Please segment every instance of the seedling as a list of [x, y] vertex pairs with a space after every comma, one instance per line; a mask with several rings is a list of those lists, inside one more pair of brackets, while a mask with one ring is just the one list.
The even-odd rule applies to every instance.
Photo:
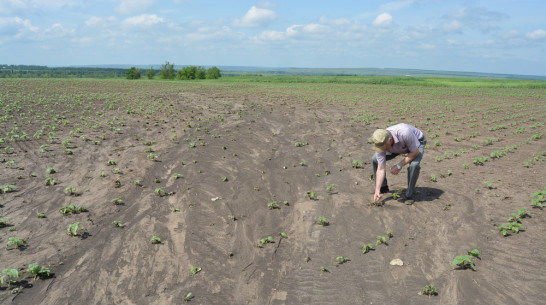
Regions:
[[436, 175], [432, 174], [430, 176], [430, 181], [434, 182], [438, 182], [437, 181]]
[[342, 264], [348, 261], [349, 261], [351, 260], [347, 257], [343, 256], [338, 256], [337, 258], [336, 256], [335, 263], [338, 265]]
[[470, 255], [477, 258], [480, 258], [480, 253], [478, 249], [475, 249], [468, 251], [468, 255]]
[[267, 237], [260, 239], [256, 244], [258, 248], [263, 248], [263, 245], [267, 243], [275, 243], [275, 241], [273, 237], [271, 236], [267, 236]]
[[147, 157], [149, 157], [147, 158], [153, 161], [156, 161], [158, 159], [158, 155], [154, 153], [149, 153]]
[[138, 180], [134, 180], [134, 184], [137, 186], [140, 186], [141, 185], [141, 181], [137, 179]]
[[289, 202], [286, 200], [284, 202], [283, 200], [283, 204], [286, 206], [289, 206]]
[[327, 186], [326, 189], [327, 192], [331, 193], [335, 192], [336, 185], [335, 184], [331, 184]]
[[193, 297], [192, 292], [187, 293], [186, 296], [182, 299], [186, 302], [189, 302]]
[[388, 239], [384, 236], [377, 236], [376, 239], [376, 245], [384, 244], [388, 245], [387, 240]]
[[4, 186], [0, 186], [0, 193], [7, 193], [14, 192], [16, 190], [16, 186], [14, 185], [2, 185]]
[[48, 174], [53, 174], [57, 172], [55, 168], [47, 168], [46, 171]]
[[317, 194], [313, 191], [307, 191], [306, 193], [308, 196], [310, 200], [316, 200], [317, 198]]
[[193, 276], [197, 274], [197, 273], [201, 271], [201, 267], [195, 266], [191, 266], [190, 271], [190, 276]]
[[453, 266], [457, 266], [462, 269], [465, 269], [470, 268], [475, 271], [476, 271], [476, 268], [472, 260], [473, 256], [471, 255], [462, 255], [464, 256], [459, 256], [455, 257], [452, 263]]
[[295, 147], [302, 147], [308, 145], [308, 143], [306, 142], [295, 142]]
[[473, 163], [476, 165], [484, 165], [484, 163], [488, 161], [488, 158], [484, 156], [480, 157], [478, 157], [474, 159], [473, 158]]
[[495, 188], [494, 184], [490, 181], [485, 181], [484, 184], [486, 184], [489, 189], [493, 189]]
[[45, 179], [45, 185], [47, 186], [51, 186], [56, 184], [57, 181], [58, 180], [52, 177], [49, 177]]
[[321, 272], [326, 272], [324, 273], [329, 272], [330, 272], [328, 268], [329, 267], [321, 266], [320, 269]]
[[281, 237], [287, 239], [288, 237], [286, 233], [285, 232], [281, 232], [280, 235]]
[[352, 167], [355, 168], [362, 168], [364, 166], [364, 162], [361, 160], [356, 160], [352, 161]]
[[365, 254], [374, 249], [374, 247], [372, 243], [367, 243], [369, 244], [364, 244], [361, 248], [363, 254]]
[[523, 231], [525, 230], [525, 226], [522, 224], [515, 221], [513, 222], [508, 222], [504, 224], [502, 224], [499, 228], [499, 230], [503, 236], [505, 236], [509, 235], [509, 231], [511, 231], [516, 234], [520, 232], [518, 231]]
[[67, 234], [70, 236], [77, 236], [81, 234], [78, 232], [85, 231], [85, 228], [81, 227], [79, 222], [76, 222], [68, 226], [67, 230]]
[[228, 178], [226, 176], [222, 176], [221, 180], [224, 182], [228, 181]]
[[178, 179], [183, 177], [183, 175], [179, 173], [176, 173], [173, 175], [174, 179]]
[[430, 295], [431, 296], [437, 295], [437, 290], [435, 286], [433, 285], [425, 285], [422, 291], [418, 293], [420, 294], [418, 295], [428, 295], [430, 299]]
[[9, 237], [8, 241], [6, 244], [6, 249], [10, 249], [10, 245], [13, 249], [23, 248], [27, 243], [27, 241], [23, 239], [20, 239], [16, 237]]
[[111, 203], [113, 203], [115, 205], [122, 205], [124, 203], [122, 199], [119, 197], [117, 197], [113, 199], [112, 198]]
[[108, 166], [115, 165], [118, 163], [114, 160], [108, 160], [106, 163]]
[[116, 227], [123, 228], [124, 226], [124, 225], [121, 221], [117, 220], [115, 220], [111, 223]]
[[546, 202], [546, 188], [545, 186], [544, 190], [540, 190], [531, 194], [531, 198], [532, 197], [530, 201], [534, 209], [535, 208], [543, 209], [544, 205], [542, 204]]
[[76, 187], [74, 186], [69, 186], [65, 188], [65, 192], [70, 195], [75, 195], [76, 193]]
[[81, 212], [88, 212], [88, 210], [82, 206], [76, 206], [72, 204], [71, 204], [64, 207], [60, 208], [60, 213], [64, 215], [71, 213], [73, 214], [77, 214]]
[[166, 192], [161, 188], [156, 188], [154, 191], [154, 193], [160, 197], [162, 197], [166, 195]]
[[274, 201], [267, 203], [267, 205], [268, 209], [272, 210], [273, 209], [280, 209], [280, 208], [279, 204], [275, 201]]
[[392, 194], [392, 199], [395, 200], [399, 199], [401, 196], [401, 195], [396, 192]]
[[34, 263], [29, 265], [28, 269], [34, 276], [35, 281], [38, 278], [44, 279], [49, 277], [50, 275], [50, 269], [39, 265], [38, 263]]
[[19, 278], [19, 273], [17, 269], [5, 269], [1, 272], [0, 279], [0, 284], [8, 283], [8, 288], [10, 287], [11, 283], [15, 283], [16, 281], [15, 279]]
[[329, 223], [326, 217], [322, 216], [319, 216], [316, 221], [316, 223], [317, 223], [323, 226], [328, 226], [329, 224]]
[[152, 235], [150, 242], [153, 244], [161, 244], [161, 240], [160, 237], [154, 235], [153, 237]]
[[180, 208], [173, 208], [172, 212], [180, 212]]
[[384, 202], [380, 200], [376, 200], [378, 201], [369, 202], [368, 205], [369, 206], [383, 206], [384, 204]]
[[36, 217], [41, 218], [46, 218], [46, 217], [45, 213], [41, 212], [38, 212], [36, 215]]
[[0, 227], [4, 227], [8, 225], [8, 218], [0, 218]]

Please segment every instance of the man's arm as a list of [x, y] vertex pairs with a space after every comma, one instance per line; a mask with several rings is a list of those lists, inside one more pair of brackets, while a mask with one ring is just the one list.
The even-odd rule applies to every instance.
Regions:
[[379, 164], [377, 168], [377, 170], [375, 174], [376, 182], [374, 196], [374, 202], [377, 201], [381, 198], [381, 194], [380, 192], [381, 186], [384, 180], [386, 175], [385, 164]]
[[[412, 161], [419, 156], [420, 152], [417, 148], [415, 151], [409, 153], [405, 158], [401, 160], [398, 164], [400, 167], [401, 168]], [[392, 174], [397, 175], [400, 171], [396, 165], [392, 166], [390, 171], [391, 171]]]
[[419, 156], [420, 152], [419, 149], [417, 149], [411, 152], [403, 159], [399, 162], [399, 165], [402, 167], [409, 163]]

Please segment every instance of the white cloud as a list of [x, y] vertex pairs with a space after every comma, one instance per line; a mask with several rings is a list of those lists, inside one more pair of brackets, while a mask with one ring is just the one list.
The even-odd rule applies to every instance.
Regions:
[[263, 9], [252, 6], [242, 19], [236, 19], [234, 23], [235, 26], [244, 27], [263, 27], [268, 25], [275, 20], [277, 16], [276, 12], [268, 9]]
[[498, 23], [507, 19], [508, 19], [508, 15], [482, 7], [463, 7], [443, 17], [458, 22], [461, 26], [465, 26], [485, 32], [498, 27]]
[[444, 25], [443, 27], [446, 31], [453, 32], [457, 32], [461, 30], [463, 26], [460, 21], [454, 20], [449, 23]]
[[10, 17], [8, 18], [0, 18], [0, 35], [4, 34], [8, 36], [15, 35], [20, 35], [25, 32], [31, 32], [35, 33], [39, 31], [39, 28], [32, 25], [29, 19], [22, 19], [18, 17]]
[[351, 23], [351, 21], [347, 19], [342, 18], [336, 19], [329, 19], [326, 17], [322, 16], [319, 20], [321, 24], [323, 24], [335, 26], [343, 26], [350, 25]]
[[83, 5], [79, 1], [63, 0], [0, 0], [0, 13], [9, 14], [25, 15], [39, 13], [43, 13], [43, 11], [52, 10], [56, 10], [61, 9], [67, 7], [75, 7]]
[[423, 50], [430, 50], [435, 49], [435, 46], [431, 44], [427, 43], [422, 43], [416, 48]]
[[534, 40], [546, 39], [546, 31], [541, 29], [538, 29], [534, 31], [526, 34], [526, 38], [527, 37]]
[[56, 23], [52, 25], [52, 26], [45, 30], [45, 34], [46, 34], [50, 37], [52, 36], [57, 37], [61, 37], [72, 34], [75, 32], [73, 29], [68, 29], [64, 28], [61, 24], [57, 23]]
[[124, 26], [132, 27], [149, 28], [154, 26], [165, 22], [164, 19], [154, 14], [148, 15], [150, 14], [141, 14], [143, 15], [131, 17], [126, 19], [122, 22]]
[[392, 21], [392, 16], [388, 13], [382, 13], [375, 18], [372, 24], [375, 26], [382, 27], [387, 27], [391, 25]]
[[146, 11], [153, 7], [154, 5], [155, 0], [120, 0], [120, 4], [117, 8], [116, 6], [116, 11], [122, 14], [131, 14], [139, 12]]
[[285, 40], [286, 36], [285, 32], [273, 31], [264, 31], [259, 35], [259, 39], [263, 41], [278, 41]]
[[105, 27], [113, 25], [117, 20], [117, 18], [113, 16], [107, 17], [100, 17], [95, 16], [91, 17], [85, 21], [86, 26], [93, 27]]

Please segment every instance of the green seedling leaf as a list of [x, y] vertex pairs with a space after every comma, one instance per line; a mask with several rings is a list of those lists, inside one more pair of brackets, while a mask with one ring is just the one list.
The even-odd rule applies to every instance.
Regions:
[[271, 201], [273, 202], [268, 202], [267, 205], [268, 209], [272, 210], [273, 209], [280, 209], [280, 205], [275, 201]]
[[186, 302], [189, 302], [193, 297], [192, 292], [187, 293], [186, 296], [182, 299]]
[[468, 251], [468, 254], [474, 257], [479, 258], [480, 258], [480, 253], [478, 249], [475, 249]]
[[473, 256], [471, 255], [462, 255], [464, 256], [459, 256], [455, 257], [452, 263], [453, 266], [457, 266], [463, 269], [471, 268], [472, 270], [476, 271], [476, 268], [472, 260]]
[[363, 254], [365, 254], [374, 249], [374, 245], [372, 243], [368, 243], [368, 244], [363, 245], [361, 248]]
[[150, 241], [153, 244], [159, 244], [161, 243], [161, 239], [157, 236], [154, 235], [154, 237], [153, 235]]
[[47, 268], [39, 265], [38, 263], [34, 263], [29, 265], [28, 270], [34, 275], [34, 279], [40, 278], [42, 279], [46, 278], [50, 276], [50, 269]]
[[319, 216], [316, 221], [316, 223], [321, 224], [319, 225], [325, 226], [329, 225], [329, 223], [326, 217], [322, 216]]
[[343, 256], [338, 256], [337, 258], [336, 256], [335, 263], [339, 265], [340, 264], [342, 264], [348, 261], [349, 261], [351, 260], [347, 257]]
[[429, 297], [432, 296], [437, 295], [437, 290], [435, 286], [433, 285], [425, 285], [422, 291], [417, 294], [422, 295], [428, 295]]
[[387, 238], [384, 236], [377, 236], [377, 238], [376, 245], [385, 244], [387, 244]]
[[191, 266], [190, 271], [190, 276], [193, 276], [197, 274], [197, 273], [201, 271], [201, 267], [195, 266]]

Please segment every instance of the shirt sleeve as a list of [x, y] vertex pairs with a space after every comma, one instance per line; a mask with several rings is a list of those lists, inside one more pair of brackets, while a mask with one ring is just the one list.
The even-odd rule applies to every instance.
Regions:
[[386, 164], [386, 152], [382, 152], [382, 153], [377, 152], [375, 153], [378, 164], [378, 165], [385, 164]]

